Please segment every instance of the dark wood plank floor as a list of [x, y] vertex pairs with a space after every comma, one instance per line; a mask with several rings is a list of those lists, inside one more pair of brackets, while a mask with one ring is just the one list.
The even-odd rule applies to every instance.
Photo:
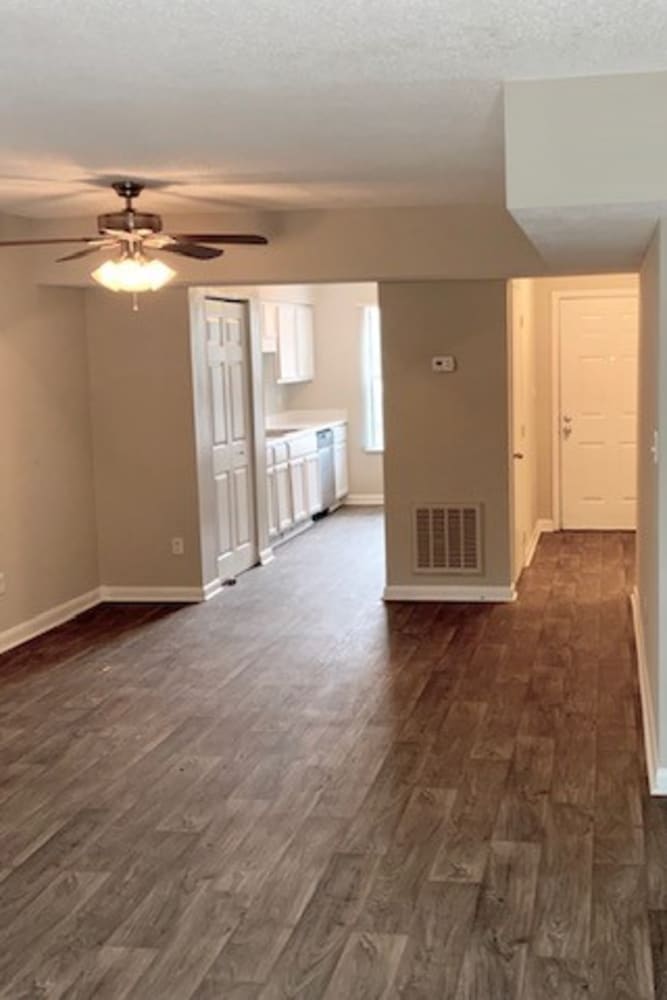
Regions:
[[340, 512], [285, 548], [272, 566], [245, 575], [235, 588], [206, 605], [180, 609], [103, 607], [0, 660], [0, 996], [7, 998], [223, 1000], [362, 1000], [645, 1000], [667, 997], [667, 806], [647, 796], [635, 663], [627, 596], [634, 561], [632, 535], [582, 533], [545, 536], [513, 606], [382, 605], [382, 522], [377, 512]]

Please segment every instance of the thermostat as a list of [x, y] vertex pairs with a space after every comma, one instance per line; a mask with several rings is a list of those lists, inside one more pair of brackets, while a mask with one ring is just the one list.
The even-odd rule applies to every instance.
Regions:
[[432, 371], [440, 373], [453, 373], [456, 369], [456, 358], [453, 356], [434, 356], [432, 359]]

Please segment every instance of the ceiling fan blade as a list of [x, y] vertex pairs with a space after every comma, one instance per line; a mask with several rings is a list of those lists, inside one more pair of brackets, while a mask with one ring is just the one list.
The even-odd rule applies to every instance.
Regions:
[[58, 238], [53, 238], [29, 240], [20, 240], [0, 241], [0, 247], [23, 246], [30, 246], [49, 245], [69, 243], [88, 243], [95, 242], [100, 238], [98, 237], [80, 237]]
[[253, 234], [174, 234], [173, 238], [178, 241], [190, 242], [213, 243], [220, 243], [254, 245], [264, 245], [268, 244], [268, 239], [264, 236]]
[[184, 256], [202, 260], [207, 260], [219, 257], [224, 253], [224, 251], [205, 246], [200, 245], [196, 243], [186, 243], [175, 242], [155, 248], [161, 253], [164, 252], [175, 253]]
[[117, 241], [109, 242], [104, 241], [98, 244], [89, 246], [83, 249], [61, 257], [57, 258], [55, 262], [64, 262], [81, 258], [94, 253], [104, 250], [111, 249], [119, 245]]

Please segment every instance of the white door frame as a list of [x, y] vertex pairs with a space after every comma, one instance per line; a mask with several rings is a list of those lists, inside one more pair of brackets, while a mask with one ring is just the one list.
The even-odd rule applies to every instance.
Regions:
[[560, 326], [561, 302], [568, 300], [599, 298], [624, 298], [633, 297], [638, 299], [638, 290], [631, 288], [583, 289], [556, 290], [551, 292], [551, 352], [552, 374], [552, 513], [554, 530], [562, 530], [561, 475], [561, 417], [560, 408], [561, 384], [560, 373], [561, 351], [561, 330]]
[[266, 470], [266, 458], [262, 388], [261, 327], [257, 313], [257, 305], [250, 297], [244, 298], [229, 295], [223, 286], [190, 288], [190, 345], [193, 385], [193, 415], [195, 431], [200, 545], [203, 587], [206, 599], [219, 591], [221, 586], [217, 570], [216, 515], [215, 485], [211, 473], [210, 457], [212, 438], [212, 431], [205, 402], [208, 390], [208, 370], [206, 352], [206, 336], [205, 303], [207, 298], [234, 300], [245, 308], [247, 332], [251, 424], [249, 442], [254, 454], [253, 470], [254, 490], [253, 510], [258, 561], [267, 562], [272, 552], [268, 538]]

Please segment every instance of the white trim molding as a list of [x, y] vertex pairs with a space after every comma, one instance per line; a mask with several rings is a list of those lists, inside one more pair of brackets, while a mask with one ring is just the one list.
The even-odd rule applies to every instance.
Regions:
[[538, 519], [536, 523], [526, 551], [525, 564], [525, 568], [531, 565], [537, 549], [541, 535], [544, 533], [549, 533], [554, 531], [553, 521], [549, 519]]
[[[109, 586], [103, 585], [100, 589], [100, 601], [105, 602], [160, 603], [197, 603], [207, 600], [207, 591], [211, 584], [204, 588], [200, 587], [161, 587]], [[212, 592], [208, 596], [213, 596]]]
[[387, 585], [383, 593], [383, 599], [388, 602], [398, 601], [419, 602], [506, 603], [515, 601], [517, 596], [514, 586], [461, 585]]
[[630, 596], [634, 629], [642, 712], [645, 751], [650, 793], [656, 796], [667, 796], [667, 768], [659, 766], [658, 747], [654, 705], [647, 661], [639, 592], [635, 586]]
[[222, 581], [219, 579], [214, 579], [205, 585], [202, 590], [202, 596], [201, 600], [207, 601], [218, 595], [222, 590]]
[[344, 500], [344, 506], [384, 506], [384, 494], [348, 494]]
[[0, 633], [0, 654], [5, 652], [33, 639], [46, 632], [74, 618], [78, 615], [100, 603], [100, 589], [96, 588], [54, 607]]

